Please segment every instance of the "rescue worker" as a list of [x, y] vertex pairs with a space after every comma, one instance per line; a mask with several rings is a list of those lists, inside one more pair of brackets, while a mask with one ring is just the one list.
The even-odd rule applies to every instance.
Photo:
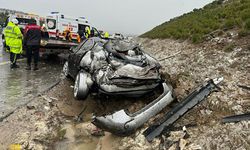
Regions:
[[43, 32], [47, 32], [47, 30], [45, 24], [43, 24], [41, 28], [42, 33]]
[[90, 37], [91, 32], [89, 27], [87, 25], [85, 28], [85, 37], [86, 39]]
[[42, 33], [41, 32], [41, 27], [37, 25], [35, 20], [33, 20], [26, 26], [25, 30], [26, 32], [24, 38], [24, 45], [26, 49], [27, 61], [27, 65], [26, 70], [31, 70], [32, 54], [33, 52], [34, 58], [34, 66], [33, 70], [38, 70], [39, 52], [40, 45]]
[[[49, 38], [49, 33], [48, 35], [47, 29], [45, 24], [43, 24], [41, 28], [42, 39], [43, 38]], [[56, 36], [56, 38], [57, 38], [57, 37]]]
[[67, 26], [63, 32], [63, 35], [65, 39], [65, 40], [70, 41], [70, 36], [71, 30], [70, 32], [70, 27], [68, 25], [68, 28]]
[[10, 21], [4, 30], [4, 34], [6, 42], [6, 44], [9, 48], [10, 54], [10, 59], [11, 63], [10, 67], [11, 69], [18, 68], [20, 67], [16, 64], [17, 59], [22, 52], [22, 40], [23, 36], [19, 27], [18, 26], [18, 20], [14, 18]]
[[79, 36], [77, 38], [79, 43], [85, 39], [84, 30], [79, 30], [78, 33]]
[[77, 42], [80, 43], [81, 41], [80, 35], [78, 33], [77, 35]]
[[68, 36], [68, 41], [70, 41], [71, 42], [73, 38], [73, 33], [71, 31]]
[[107, 32], [104, 33], [104, 38], [109, 38], [109, 33]]

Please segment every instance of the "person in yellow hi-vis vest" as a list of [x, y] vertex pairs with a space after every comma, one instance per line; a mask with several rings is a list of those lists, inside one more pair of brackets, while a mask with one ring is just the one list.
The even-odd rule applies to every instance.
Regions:
[[10, 49], [10, 53], [11, 69], [15, 68], [19, 68], [19, 67], [16, 63], [17, 59], [22, 52], [22, 40], [23, 36], [20, 29], [19, 28], [17, 24], [18, 24], [18, 20], [16, 19], [12, 19], [8, 24], [4, 30], [4, 35], [6, 40], [6, 44]]
[[85, 28], [85, 37], [86, 39], [90, 37], [91, 32], [89, 27], [87, 25]]
[[107, 32], [104, 33], [104, 38], [109, 38], [109, 33]]

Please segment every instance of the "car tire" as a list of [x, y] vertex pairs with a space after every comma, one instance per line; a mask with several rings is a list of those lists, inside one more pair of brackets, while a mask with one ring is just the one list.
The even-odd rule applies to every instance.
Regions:
[[75, 99], [79, 100], [83, 100], [86, 99], [87, 95], [88, 97], [89, 89], [89, 85], [87, 83], [88, 74], [85, 72], [80, 71], [77, 76], [75, 80], [74, 91], [74, 95]]
[[68, 78], [69, 76], [69, 67], [68, 62], [67, 60], [64, 64], [63, 69], [63, 75]]

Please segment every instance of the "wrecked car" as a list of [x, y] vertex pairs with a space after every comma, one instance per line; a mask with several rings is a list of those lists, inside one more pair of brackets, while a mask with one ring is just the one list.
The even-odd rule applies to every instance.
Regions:
[[114, 33], [114, 34], [109, 37], [113, 39], [118, 39], [122, 40], [126, 38], [120, 33]]
[[172, 87], [163, 81], [160, 72], [159, 74], [160, 65], [157, 60], [141, 49], [139, 45], [133, 42], [124, 40], [106, 40], [96, 37], [85, 40], [76, 47], [72, 49], [68, 58], [64, 65], [63, 70], [65, 76], [71, 77], [75, 80], [74, 89], [74, 98], [84, 100], [90, 92], [95, 92], [110, 95], [121, 95], [131, 97], [138, 97], [144, 95], [153, 91], [160, 86], [163, 92], [159, 97], [137, 112], [132, 114], [123, 110], [114, 113], [109, 116], [95, 117], [93, 118], [93, 122], [96, 126], [107, 130], [117, 134], [125, 134], [130, 133], [139, 127], [149, 119], [160, 111], [173, 100]]

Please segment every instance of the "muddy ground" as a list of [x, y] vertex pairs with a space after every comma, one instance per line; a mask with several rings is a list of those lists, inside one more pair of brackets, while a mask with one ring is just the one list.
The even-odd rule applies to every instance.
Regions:
[[[147, 123], [135, 133], [127, 137], [118, 137], [107, 132], [96, 135], [96, 127], [90, 123], [92, 114], [100, 114], [126, 108], [130, 111], [135, 111], [147, 104], [152, 97], [146, 97], [138, 99], [118, 98], [107, 99], [94, 94], [90, 95], [86, 101], [75, 101], [73, 98], [72, 80], [68, 79], [63, 79], [57, 86], [45, 93], [43, 93], [27, 105], [18, 109], [11, 115], [0, 123], [0, 149], [6, 149], [11, 144], [21, 144], [24, 149], [32, 149], [37, 150], [41, 149], [80, 150], [89, 150], [93, 149], [102, 150], [119, 149], [140, 150], [163, 149], [178, 149], [177, 146], [185, 147], [182, 149], [209, 149], [213, 150], [218, 149], [246, 150], [250, 149], [250, 121], [244, 121], [237, 123], [222, 124], [221, 119], [225, 116], [250, 112], [250, 91], [237, 86], [240, 85], [250, 85], [250, 44], [249, 37], [242, 39], [238, 39], [237, 35], [227, 33], [225, 37], [221, 36], [210, 40], [201, 44], [193, 45], [186, 41], [164, 40], [137, 39], [147, 51], [160, 60], [163, 74], [170, 74], [172, 83], [174, 85], [176, 94], [179, 102], [183, 98], [194, 88], [208, 78], [213, 78], [223, 76], [225, 81], [220, 85], [221, 91], [212, 94], [203, 102], [197, 106], [174, 124], [177, 128], [169, 134], [166, 134], [150, 143], [146, 141], [142, 133], [157, 117], [168, 111], [171, 107], [166, 108], [158, 115]], [[82, 120], [76, 121], [77, 116], [85, 106]], [[183, 137], [184, 133], [181, 128], [186, 125], [188, 136]]]

